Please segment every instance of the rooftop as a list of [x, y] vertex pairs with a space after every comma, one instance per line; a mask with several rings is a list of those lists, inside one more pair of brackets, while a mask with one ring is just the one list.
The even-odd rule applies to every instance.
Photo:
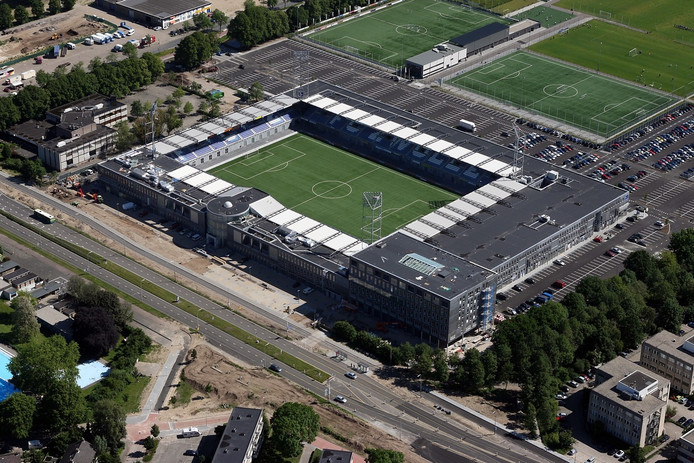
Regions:
[[142, 13], [148, 15], [162, 19], [168, 19], [173, 16], [177, 16], [187, 12], [194, 11], [204, 8], [209, 7], [212, 3], [202, 0], [124, 0], [116, 3], [119, 5]]
[[232, 411], [230, 417], [213, 458], [211, 463], [239, 463], [243, 462], [249, 445], [251, 445], [255, 428], [263, 413], [263, 409], [253, 409], [249, 408], [235, 407]]
[[644, 344], [649, 345], [667, 354], [691, 365], [694, 364], [694, 337], [689, 332], [683, 336], [679, 336], [668, 331], [663, 330], [658, 333], [645, 340]]
[[486, 25], [462, 35], [456, 37], [450, 40], [453, 43], [464, 48], [469, 44], [493, 34], [503, 31], [504, 29], [508, 30], [509, 25], [499, 22], [495, 22]]
[[352, 452], [342, 450], [324, 449], [322, 452], [319, 463], [352, 463]]
[[[670, 381], [652, 372], [640, 369], [636, 364], [622, 357], [617, 357], [601, 367], [596, 375], [596, 385], [593, 389], [592, 393], [598, 394], [625, 408], [629, 409], [634, 413], [644, 416], [648, 416], [655, 411], [660, 409], [666, 404], [666, 400], [662, 400], [657, 396], [663, 388], [669, 388]], [[628, 389], [640, 391], [653, 387], [657, 382], [657, 387], [650, 393], [643, 395], [641, 399], [635, 399], [635, 396], [628, 393]]]
[[415, 286], [437, 294], [442, 297], [448, 299], [471, 287], [482, 283], [493, 273], [489, 270], [443, 250], [415, 239], [402, 233], [396, 232], [355, 255], [355, 259], [361, 260], [377, 269], [393, 274]]

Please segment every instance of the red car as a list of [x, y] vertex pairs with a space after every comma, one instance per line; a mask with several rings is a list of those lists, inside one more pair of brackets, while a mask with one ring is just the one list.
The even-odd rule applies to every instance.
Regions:
[[601, 243], [603, 242], [603, 238], [601, 236], [597, 236], [592, 240], [595, 242]]

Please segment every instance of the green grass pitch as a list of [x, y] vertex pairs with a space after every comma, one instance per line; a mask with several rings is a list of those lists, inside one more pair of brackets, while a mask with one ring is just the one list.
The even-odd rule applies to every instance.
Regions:
[[368, 191], [383, 191], [382, 226], [382, 237], [431, 212], [430, 201], [449, 201], [460, 197], [452, 193], [304, 135], [295, 135], [279, 142], [213, 169], [209, 173], [237, 185], [255, 187], [269, 193], [286, 207], [360, 239], [362, 238], [362, 193]]
[[513, 18], [518, 20], [527, 19], [538, 21], [542, 27], [551, 27], [567, 20], [573, 17], [572, 14], [543, 6], [536, 7], [513, 16]]
[[629, 84], [624, 83], [526, 52], [517, 52], [453, 79], [449, 83], [532, 111], [603, 136], [611, 136], [675, 101], [675, 98], [660, 94]]
[[584, 12], [599, 18], [607, 19], [650, 32], [651, 38], [653, 33], [660, 38], [665, 38], [694, 46], [693, 32], [680, 29], [674, 25], [684, 25], [694, 29], [694, 9], [690, 2], [679, 0], [660, 0], [656, 1], [636, 0], [560, 0], [555, 5], [568, 9]]
[[[530, 47], [534, 51], [583, 66], [590, 69], [597, 69], [599, 64], [600, 71], [643, 85], [684, 96], [694, 93], [694, 43], [690, 46], [674, 42], [655, 33], [647, 34], [616, 25], [597, 20], [593, 20], [583, 25], [570, 30], [565, 34], [541, 42]], [[629, 50], [637, 49], [640, 53], [630, 56]], [[694, 41], [694, 30], [690, 34]]]
[[403, 65], [406, 59], [423, 52], [444, 41], [479, 28], [489, 23], [504, 21], [497, 17], [444, 1], [426, 0], [405, 0], [401, 2], [311, 34], [306, 37], [351, 53], [395, 67]]

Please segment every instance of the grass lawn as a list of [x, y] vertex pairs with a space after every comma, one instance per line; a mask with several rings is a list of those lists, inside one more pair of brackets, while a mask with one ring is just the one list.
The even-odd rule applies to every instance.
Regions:
[[538, 21], [542, 27], [551, 27], [567, 20], [573, 17], [572, 14], [543, 6], [536, 7], [513, 16], [513, 18], [518, 20], [527, 19]]
[[122, 391], [121, 395], [123, 399], [122, 405], [123, 409], [126, 413], [138, 413], [142, 394], [144, 390], [152, 378], [144, 376], [137, 378]]
[[625, 83], [526, 52], [517, 52], [453, 79], [449, 83], [552, 118], [603, 136], [611, 136], [677, 100], [673, 97], [657, 94], [648, 89]]
[[[500, 1], [489, 0], [488, 3], [492, 3], [497, 4], [490, 8], [490, 9], [496, 13], [504, 15], [536, 3], [536, 0], [518, 0]], [[484, 1], [480, 2], [484, 4]]]
[[[534, 45], [530, 49], [537, 52], [571, 62], [593, 70], [599, 68], [600, 72], [610, 74], [643, 85], [684, 96], [694, 93], [694, 46], [688, 46], [672, 42], [654, 34], [645, 34], [601, 21], [593, 20], [577, 28], [572, 29], [565, 34], [557, 36]], [[635, 48], [640, 52], [631, 57], [629, 52]]]
[[3, 300], [0, 300], [0, 343], [10, 344], [10, 334], [12, 327], [12, 323], [11, 319], [13, 311], [7, 302]]
[[213, 169], [209, 173], [237, 185], [256, 187], [270, 194], [286, 207], [356, 237], [361, 239], [362, 213], [362, 192], [383, 192], [382, 237], [431, 212], [430, 201], [455, 200], [459, 196], [304, 135], [296, 135], [277, 143], [261, 149], [247, 158], [241, 158]]
[[306, 37], [321, 43], [325, 43], [350, 53], [381, 62], [394, 67], [404, 64], [406, 59], [423, 52], [444, 41], [479, 28], [489, 23], [504, 21], [500, 18], [451, 3], [432, 0], [405, 0], [399, 3], [328, 28], [324, 30], [311, 33]]
[[648, 31], [652, 34], [665, 37], [675, 41], [688, 42], [690, 46], [694, 46], [694, 32], [676, 28], [675, 25], [684, 25], [694, 29], [694, 9], [690, 2], [678, 0], [641, 1], [635, 0], [559, 0], [556, 5], [568, 9], [572, 9], [590, 14], [596, 17], [608, 19]]

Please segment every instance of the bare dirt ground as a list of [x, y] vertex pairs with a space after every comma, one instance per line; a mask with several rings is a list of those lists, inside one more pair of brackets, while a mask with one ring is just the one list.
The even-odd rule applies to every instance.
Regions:
[[[339, 442], [329, 436], [322, 437], [364, 455], [364, 449], [372, 447], [394, 449], [405, 453], [405, 461], [416, 463], [427, 461], [414, 453], [409, 445], [379, 430], [333, 405], [320, 403], [315, 398], [296, 386], [262, 368], [242, 364], [236, 360], [231, 360], [197, 338], [191, 347], [196, 348], [197, 359], [189, 359], [190, 363], [184, 369], [185, 377], [205, 399], [162, 412], [161, 420], [176, 421], [205, 413], [218, 412], [225, 405], [258, 408], [263, 408], [270, 417], [275, 409], [286, 402], [297, 402], [312, 406], [320, 417], [320, 424], [347, 438], [348, 442]], [[205, 393], [208, 384], [213, 390], [209, 393]]]
[[[83, 16], [88, 13], [82, 5], [76, 5], [72, 11], [47, 17], [4, 31], [1, 38], [0, 53], [0, 62], [36, 52], [52, 45], [68, 41], [74, 37], [82, 37], [105, 31], [107, 26], [99, 22], [89, 20]], [[60, 37], [56, 40], [49, 40], [54, 33]]]

